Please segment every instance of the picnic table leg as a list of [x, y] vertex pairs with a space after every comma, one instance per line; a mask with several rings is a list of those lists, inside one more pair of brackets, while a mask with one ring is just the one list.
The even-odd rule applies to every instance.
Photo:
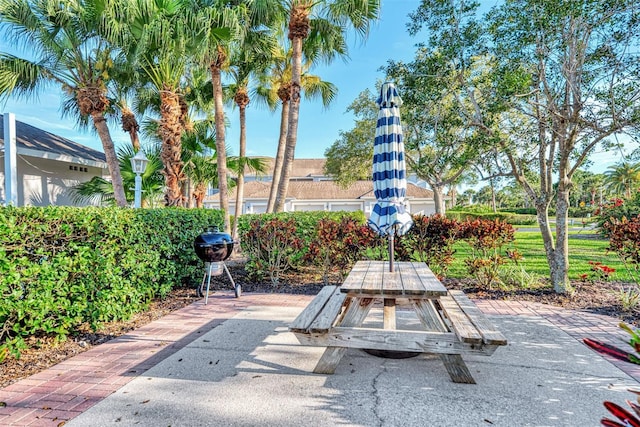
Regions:
[[[428, 330], [443, 332], [449, 331], [441, 318], [432, 300], [413, 299], [412, 303], [419, 319]], [[460, 354], [439, 354], [440, 357], [452, 381], [458, 383], [474, 384], [476, 383], [466, 365]]]
[[476, 383], [470, 372], [467, 367], [460, 354], [440, 354], [439, 356], [443, 362], [448, 373], [452, 381], [456, 383], [475, 384]]
[[383, 328], [386, 330], [396, 330], [396, 300], [394, 299], [384, 298], [383, 315]]
[[[345, 327], [358, 327], [363, 323], [370, 310], [373, 300], [370, 298], [352, 298], [347, 300], [347, 307], [341, 319], [338, 320], [338, 325]], [[337, 367], [346, 350], [344, 347], [327, 347], [314, 369], [313, 373], [324, 374], [333, 374]]]

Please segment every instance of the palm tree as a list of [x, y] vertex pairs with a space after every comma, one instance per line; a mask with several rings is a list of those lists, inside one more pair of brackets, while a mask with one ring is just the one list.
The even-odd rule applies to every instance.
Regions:
[[[238, 223], [237, 219], [241, 215], [244, 195], [244, 183], [245, 167], [247, 163], [246, 150], [246, 109], [250, 103], [249, 86], [250, 79], [255, 75], [262, 76], [271, 60], [272, 53], [278, 50], [278, 43], [271, 30], [264, 30], [258, 22], [246, 36], [241, 44], [236, 45], [232, 51], [229, 72], [233, 82], [227, 87], [229, 96], [233, 99], [234, 104], [238, 107], [240, 131], [239, 144], [239, 163], [237, 173], [235, 210], [232, 231], [233, 240], [238, 240]], [[258, 87], [254, 93], [261, 92], [262, 88]]]
[[100, 35], [110, 25], [110, 21], [104, 18], [104, 2], [100, 0], [80, 0], [74, 1], [44, 0], [35, 2], [27, 0], [0, 1], [0, 20], [7, 36], [14, 44], [25, 46], [34, 59], [21, 58], [7, 53], [0, 53], [0, 97], [5, 99], [15, 95], [33, 97], [49, 84], [57, 85], [75, 100], [76, 110], [83, 116], [90, 117], [102, 143], [110, 173], [116, 204], [122, 207], [127, 205], [117, 156], [105, 117], [109, 102], [106, 96], [106, 85], [109, 79], [109, 66], [112, 61], [110, 49]]
[[216, 133], [216, 147], [218, 166], [217, 170], [220, 195], [220, 206], [223, 211], [223, 228], [225, 232], [230, 233], [230, 225], [227, 182], [225, 125], [223, 92], [222, 83], [222, 71], [228, 67], [228, 58], [229, 44], [233, 41], [241, 40], [244, 36], [244, 28], [242, 23], [250, 21], [247, 11], [246, 2], [240, 0], [231, 8], [226, 0], [203, 0], [194, 2], [193, 7], [200, 23], [193, 38], [200, 41], [198, 55], [209, 68], [211, 74], [212, 90], [214, 100]]
[[114, 100], [110, 103], [119, 114], [121, 127], [123, 131], [129, 134], [131, 142], [136, 152], [140, 149], [140, 145], [139, 134], [140, 126], [135, 114], [132, 109], [131, 100], [135, 99], [135, 91], [142, 83], [136, 78], [135, 71], [129, 62], [120, 57], [119, 62], [115, 63], [111, 72], [112, 78], [109, 86], [109, 90], [113, 95]]
[[628, 199], [631, 198], [632, 190], [636, 189], [640, 183], [640, 164], [636, 163], [631, 163], [627, 161], [622, 161], [621, 163], [608, 167], [604, 174], [604, 183], [609, 186], [610, 191], [625, 195], [623, 196]]
[[155, 91], [160, 100], [160, 135], [162, 139], [161, 154], [165, 179], [165, 206], [184, 206], [182, 184], [186, 177], [181, 156], [182, 152], [181, 142], [188, 116], [184, 93], [189, 62], [192, 52], [191, 35], [186, 28], [197, 28], [198, 24], [182, 0], [168, 0], [161, 2], [145, 0], [138, 0], [121, 5], [118, 16], [121, 23], [118, 31], [113, 31], [113, 42], [122, 49], [124, 59], [133, 65]]
[[[270, 108], [275, 107], [278, 99], [281, 105], [280, 128], [277, 150], [274, 163], [271, 188], [267, 206], [267, 212], [273, 212], [282, 170], [287, 133], [291, 90], [291, 62], [292, 48], [287, 49], [281, 46], [279, 52], [272, 57], [270, 67], [267, 73], [260, 76], [265, 89], [257, 93], [261, 96], [257, 99], [264, 101]], [[317, 76], [307, 73], [312, 65], [310, 61], [305, 61], [302, 68], [301, 85], [306, 99], [313, 99], [320, 96], [325, 107], [331, 103], [337, 94], [337, 87], [332, 83], [323, 81]]]
[[[144, 173], [141, 175], [142, 179], [142, 207], [153, 207], [162, 193], [164, 186], [164, 180], [161, 173], [162, 165], [159, 154], [159, 150], [151, 147], [144, 151], [149, 161]], [[78, 184], [71, 189], [71, 198], [76, 202], [83, 203], [87, 203], [111, 204], [115, 203], [113, 188], [112, 184], [100, 177], [93, 177], [91, 180]], [[138, 152], [132, 144], [127, 146], [121, 147], [117, 150], [117, 155], [125, 189], [125, 196], [128, 203], [133, 202], [134, 198], [135, 173], [133, 172], [130, 159]]]
[[217, 169], [215, 151], [215, 123], [213, 117], [206, 117], [205, 119], [196, 121], [193, 126], [193, 129], [184, 135], [182, 144], [183, 150], [182, 156], [185, 166], [185, 172], [193, 186], [193, 197], [196, 208], [202, 208], [207, 188], [211, 184], [217, 181]]
[[[314, 42], [308, 45], [321, 48], [314, 50], [330, 63], [336, 53], [346, 54], [346, 45], [344, 41], [344, 34], [350, 26], [361, 36], [367, 36], [371, 21], [377, 18], [380, 7], [380, 0], [287, 0], [289, 15], [288, 37], [292, 44], [292, 75], [290, 91], [290, 107], [288, 117], [288, 127], [282, 172], [278, 186], [275, 210], [282, 211], [287, 193], [290, 174], [295, 152], [300, 102], [303, 48], [304, 41], [308, 38]], [[309, 58], [313, 61], [317, 58]]]

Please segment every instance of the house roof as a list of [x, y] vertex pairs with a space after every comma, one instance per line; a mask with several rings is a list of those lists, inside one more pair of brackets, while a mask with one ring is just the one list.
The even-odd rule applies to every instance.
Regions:
[[[321, 158], [314, 158], [312, 159], [294, 159], [290, 175], [291, 178], [301, 178], [324, 177], [324, 165], [327, 159]], [[275, 159], [271, 157], [261, 157], [266, 163], [266, 172], [262, 175], [273, 176], [273, 172], [275, 165]], [[255, 175], [255, 172], [247, 169], [244, 175]]]
[[[350, 200], [367, 198], [368, 199], [374, 199], [373, 186], [372, 181], [356, 181], [345, 189], [341, 187], [334, 181], [290, 181], [287, 194], [287, 198], [291, 198], [301, 200]], [[246, 200], [251, 199], [268, 199], [271, 183], [260, 181], [251, 181], [244, 184], [244, 197]], [[433, 199], [433, 192], [413, 184], [409, 183], [407, 187], [407, 198], [412, 199]], [[217, 200], [218, 196], [210, 196], [206, 199], [213, 200]], [[235, 190], [230, 196], [230, 200], [235, 200]]]
[[[20, 121], [16, 120], [16, 145], [18, 154], [35, 157], [86, 164], [102, 168], [106, 168], [106, 154], [82, 145], [73, 141], [35, 127]], [[4, 147], [4, 117], [0, 113], [0, 141]]]

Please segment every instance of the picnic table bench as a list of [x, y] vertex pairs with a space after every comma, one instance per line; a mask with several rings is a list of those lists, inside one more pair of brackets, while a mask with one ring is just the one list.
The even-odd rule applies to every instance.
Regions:
[[[507, 340], [463, 292], [454, 290], [448, 291], [424, 263], [414, 262], [396, 262], [394, 272], [388, 271], [388, 263], [380, 261], [358, 261], [341, 286], [325, 286], [290, 325], [288, 329], [295, 334], [301, 344], [328, 347], [314, 369], [315, 373], [333, 374], [347, 348], [354, 348], [401, 352], [432, 353], [439, 355], [452, 380], [459, 383], [476, 383], [461, 356], [467, 354], [491, 355], [500, 346], [507, 344]], [[396, 299], [408, 300], [421, 323], [422, 329], [398, 329], [396, 322]], [[362, 327], [375, 301], [383, 302], [383, 328]]]

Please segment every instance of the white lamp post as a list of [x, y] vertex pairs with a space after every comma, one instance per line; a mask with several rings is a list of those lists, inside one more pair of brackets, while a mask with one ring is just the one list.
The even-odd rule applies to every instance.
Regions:
[[149, 161], [142, 150], [139, 150], [137, 154], [130, 159], [133, 171], [136, 175], [135, 178], [134, 201], [134, 208], [140, 208], [141, 205], [142, 180], [141, 176], [145, 171], [147, 165]]

